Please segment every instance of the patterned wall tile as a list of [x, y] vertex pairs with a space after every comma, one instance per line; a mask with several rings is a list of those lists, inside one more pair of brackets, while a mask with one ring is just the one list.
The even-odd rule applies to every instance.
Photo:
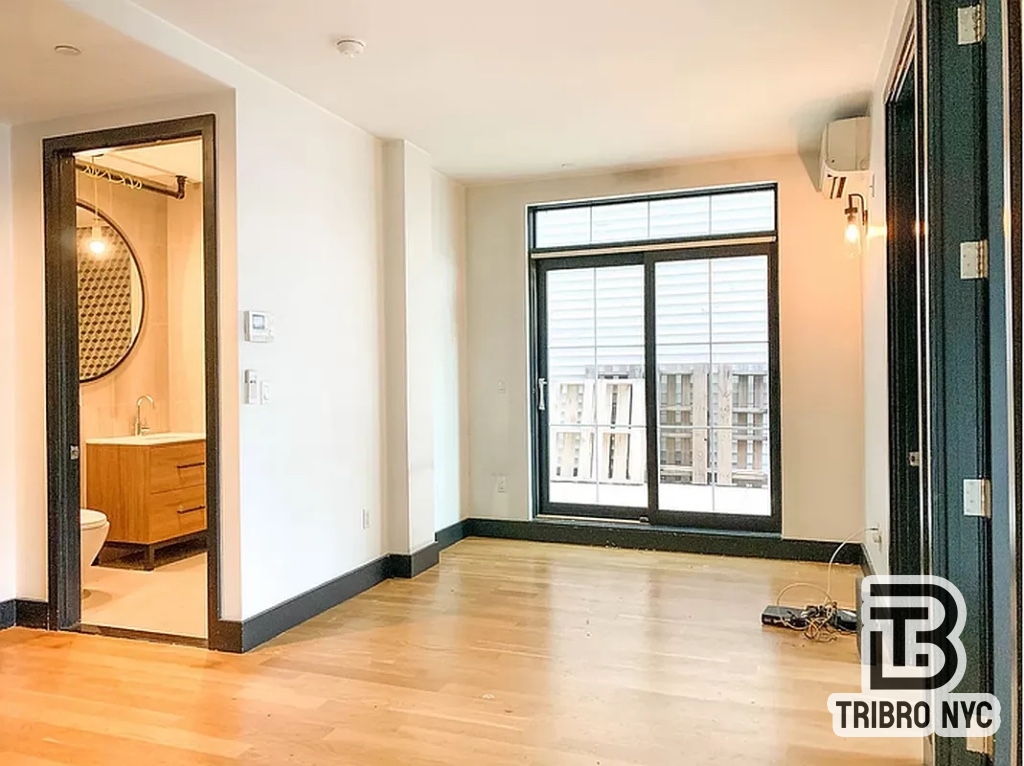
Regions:
[[108, 372], [121, 361], [130, 349], [133, 341], [132, 300], [132, 274], [134, 266], [129, 246], [111, 227], [104, 225], [99, 228], [107, 246], [106, 251], [100, 255], [93, 254], [89, 248], [92, 232], [91, 227], [78, 227], [77, 232], [79, 299], [79, 346], [80, 380], [92, 380]]

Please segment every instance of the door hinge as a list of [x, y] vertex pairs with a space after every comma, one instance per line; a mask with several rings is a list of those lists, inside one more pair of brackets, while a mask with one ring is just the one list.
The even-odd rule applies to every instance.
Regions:
[[981, 42], [985, 36], [986, 29], [984, 4], [980, 3], [976, 5], [958, 8], [958, 45], [971, 45]]
[[991, 504], [991, 481], [987, 479], [966, 479], [963, 483], [963, 515], [969, 517], [991, 518], [992, 513]]
[[988, 277], [988, 240], [983, 240], [968, 242], [963, 242], [960, 246], [960, 269], [961, 279], [965, 280], [984, 279]]
[[70, 448], [70, 460], [76, 461], [80, 459], [80, 447], [77, 445], [72, 445]]
[[908, 462], [911, 467], [921, 467], [921, 453], [918, 451], [912, 451], [908, 453]]

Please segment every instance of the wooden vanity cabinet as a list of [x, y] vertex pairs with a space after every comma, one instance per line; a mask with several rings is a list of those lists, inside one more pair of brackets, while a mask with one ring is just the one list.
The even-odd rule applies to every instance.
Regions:
[[86, 444], [86, 507], [103, 512], [111, 523], [107, 542], [117, 547], [138, 546], [145, 548], [147, 569], [153, 569], [156, 549], [204, 531], [207, 527], [205, 439], [192, 441], [149, 444]]

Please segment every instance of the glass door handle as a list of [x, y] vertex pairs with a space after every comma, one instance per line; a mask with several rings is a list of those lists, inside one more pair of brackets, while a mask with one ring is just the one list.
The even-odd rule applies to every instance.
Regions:
[[544, 378], [538, 378], [537, 385], [538, 383], [538, 408], [541, 412], [546, 410], [546, 396], [547, 380]]

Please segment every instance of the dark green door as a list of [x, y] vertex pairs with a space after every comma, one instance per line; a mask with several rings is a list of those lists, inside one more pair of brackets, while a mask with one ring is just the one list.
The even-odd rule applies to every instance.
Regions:
[[[972, 496], [990, 497], [992, 470], [992, 444], [990, 428], [989, 285], [983, 266], [989, 242], [986, 87], [986, 40], [980, 14], [966, 3], [949, 0], [918, 0], [918, 55], [923, 74], [922, 121], [924, 127], [924, 257], [927, 375], [925, 507], [929, 509], [931, 573], [950, 579], [962, 591], [969, 611], [963, 638], [968, 666], [958, 692], [993, 692], [992, 633], [991, 519], [968, 513], [987, 504], [968, 502]], [[990, 742], [934, 738], [936, 766], [980, 766], [989, 762]]]

